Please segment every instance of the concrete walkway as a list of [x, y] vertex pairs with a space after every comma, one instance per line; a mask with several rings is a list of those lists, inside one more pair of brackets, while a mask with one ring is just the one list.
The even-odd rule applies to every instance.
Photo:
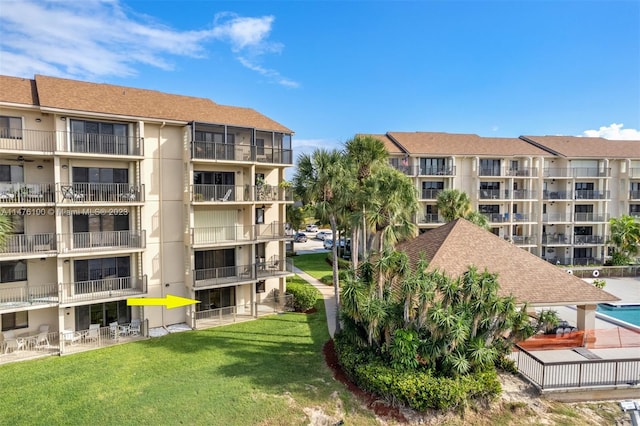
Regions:
[[296, 267], [292, 271], [319, 290], [324, 300], [327, 319], [328, 330], [331, 337], [333, 338], [336, 327], [336, 308], [334, 287], [325, 284]]

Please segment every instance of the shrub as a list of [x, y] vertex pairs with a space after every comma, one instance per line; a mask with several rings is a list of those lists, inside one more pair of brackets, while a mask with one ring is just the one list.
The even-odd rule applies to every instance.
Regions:
[[496, 367], [497, 368], [504, 371], [509, 373], [516, 374], [518, 373], [518, 370], [515, 361], [503, 355], [497, 358], [495, 363]]
[[287, 293], [293, 294], [293, 305], [296, 312], [304, 312], [314, 307], [316, 302], [320, 296], [320, 291], [311, 285], [306, 283], [291, 282], [287, 284]]
[[332, 274], [329, 274], [322, 276], [320, 279], [321, 282], [327, 285], [333, 285], [333, 276]]
[[593, 285], [598, 288], [601, 289], [605, 288], [606, 282], [604, 279], [594, 279], [593, 281]]

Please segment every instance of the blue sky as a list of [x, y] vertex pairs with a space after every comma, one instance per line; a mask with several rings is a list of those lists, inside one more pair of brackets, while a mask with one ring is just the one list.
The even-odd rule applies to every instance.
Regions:
[[167, 1], [64, 1], [0, 0], [0, 73], [26, 77], [41, 74], [152, 89], [172, 93], [210, 98], [218, 103], [253, 108], [295, 131], [294, 148], [298, 154], [316, 147], [337, 147], [357, 133], [383, 133], [389, 131], [438, 131], [507, 137], [554, 134], [603, 136], [610, 138], [640, 139], [640, 1]]

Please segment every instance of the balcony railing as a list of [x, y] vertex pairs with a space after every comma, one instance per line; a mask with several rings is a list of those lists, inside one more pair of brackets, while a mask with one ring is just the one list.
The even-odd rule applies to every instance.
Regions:
[[444, 219], [440, 216], [437, 214], [426, 214], [418, 217], [417, 220], [418, 223], [425, 223], [429, 224], [444, 223]]
[[517, 169], [509, 169], [505, 172], [507, 176], [516, 177], [536, 177], [538, 173], [538, 169], [536, 168], [521, 168]]
[[543, 223], [549, 223], [566, 222], [570, 222], [572, 221], [571, 216], [570, 214], [562, 213], [544, 213], [542, 219]]
[[504, 214], [500, 213], [483, 213], [484, 216], [487, 217], [488, 221], [492, 223], [500, 223], [505, 222], [505, 218]]
[[534, 236], [513, 236], [509, 237], [505, 237], [505, 239], [510, 240], [513, 244], [518, 245], [536, 245], [537, 243], [537, 238]]
[[565, 177], [569, 178], [574, 177], [611, 177], [611, 168], [599, 168], [577, 167], [575, 168], [543, 168], [543, 176], [546, 178], [560, 178]]
[[98, 154], [124, 156], [139, 156], [143, 155], [143, 145], [139, 137], [102, 134], [76, 133], [69, 133], [68, 144], [65, 137], [62, 143], [58, 143], [58, 151], [77, 153]]
[[504, 221], [507, 222], [511, 221], [512, 222], [528, 222], [535, 221], [535, 215], [526, 213], [505, 213], [504, 216]]
[[256, 275], [255, 269], [255, 265], [238, 265], [236, 266], [229, 266], [205, 269], [196, 269], [193, 271], [194, 283], [195, 288], [211, 287], [230, 284], [255, 279]]
[[5, 310], [40, 305], [48, 305], [58, 303], [59, 292], [57, 284], [47, 284], [29, 285], [28, 283], [24, 285], [10, 285], [4, 284], [0, 286], [0, 311]]
[[133, 185], [126, 183], [74, 183], [66, 185], [62, 184], [58, 184], [58, 202], [87, 203], [136, 203], [144, 201], [144, 185]]
[[82, 232], [81, 233], [61, 234], [58, 237], [58, 245], [60, 253], [65, 253], [71, 251], [93, 252], [102, 251], [107, 251], [117, 249], [141, 249], [146, 247], [146, 235], [144, 230], [139, 231], [135, 230], [125, 230], [123, 231]]
[[190, 236], [191, 244], [227, 244], [235, 242], [250, 241], [254, 240], [254, 225], [239, 225], [235, 226], [201, 227], [190, 228]]
[[603, 264], [603, 260], [598, 258], [592, 257], [584, 257], [582, 258], [573, 258], [570, 262], [574, 265], [601, 265]]
[[285, 259], [284, 261], [278, 257], [273, 257], [268, 261], [260, 262], [256, 264], [257, 274], [258, 278], [263, 278], [271, 276], [276, 276], [293, 272], [293, 263], [291, 259]]
[[573, 238], [574, 239], [573, 244], [578, 245], [590, 245], [597, 244], [595, 245], [604, 244], [604, 237], [599, 235], [574, 235]]
[[574, 198], [573, 193], [573, 191], [569, 190], [567, 191], [544, 191], [543, 194], [543, 199], [548, 200], [570, 200]]
[[421, 199], [436, 199], [439, 193], [443, 191], [443, 189], [422, 189], [421, 194]]
[[640, 199], [640, 190], [633, 190], [629, 191], [629, 198], [632, 199]]
[[9, 203], [25, 204], [46, 203], [51, 203], [55, 202], [54, 193], [55, 195], [54, 185], [50, 183], [17, 183], [5, 182], [0, 184], [0, 204]]
[[631, 168], [630, 167], [629, 172], [630, 177], [635, 178], [639, 178], [640, 176], [640, 168]]
[[535, 199], [537, 198], [537, 191], [531, 190], [519, 189], [517, 190], [513, 190], [512, 193], [512, 197], [514, 200]]
[[479, 189], [479, 199], [510, 199], [510, 190], [488, 189]]
[[503, 168], [499, 167], [494, 167], [492, 168], [480, 168], [478, 171], [478, 175], [481, 176], [506, 176], [506, 172]]
[[542, 245], [566, 245], [571, 244], [570, 236], [563, 234], [542, 234]]
[[417, 174], [421, 176], [454, 176], [456, 173], [456, 166], [443, 166], [425, 167], [417, 166]]
[[19, 129], [0, 128], [0, 150], [13, 151], [43, 152], [44, 153], [53, 154], [56, 144], [57, 134], [53, 131], [46, 131]]
[[194, 141], [192, 144], [192, 159], [212, 160], [241, 161], [286, 164], [293, 164], [293, 159], [292, 150], [273, 147], [259, 147], [250, 145], [236, 144], [229, 144], [201, 141]]
[[279, 239], [287, 237], [286, 230], [286, 224], [278, 222], [273, 222], [268, 224], [259, 224], [255, 225], [255, 229], [256, 237], [259, 240]]
[[597, 199], [601, 200], [610, 198], [610, 191], [605, 191], [583, 190], [575, 190], [575, 199]]
[[574, 222], [605, 222], [609, 220], [609, 214], [589, 213], [574, 213]]
[[56, 241], [55, 234], [51, 233], [45, 233], [41, 234], [12, 234], [6, 236], [5, 245], [0, 248], [0, 253], [9, 255], [14, 254], [27, 254], [42, 253], [56, 250]]
[[142, 276], [136, 277], [131, 276], [127, 277], [120, 277], [65, 283], [60, 283], [60, 303], [68, 303], [106, 299], [116, 297], [122, 297], [143, 294], [147, 292], [147, 276]]

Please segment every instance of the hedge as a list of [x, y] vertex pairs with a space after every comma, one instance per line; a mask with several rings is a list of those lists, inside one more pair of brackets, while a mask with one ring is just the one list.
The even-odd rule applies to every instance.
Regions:
[[293, 296], [293, 306], [296, 312], [304, 312], [314, 307], [316, 302], [321, 295], [319, 290], [309, 284], [296, 282], [287, 282], [287, 293], [292, 294]]

